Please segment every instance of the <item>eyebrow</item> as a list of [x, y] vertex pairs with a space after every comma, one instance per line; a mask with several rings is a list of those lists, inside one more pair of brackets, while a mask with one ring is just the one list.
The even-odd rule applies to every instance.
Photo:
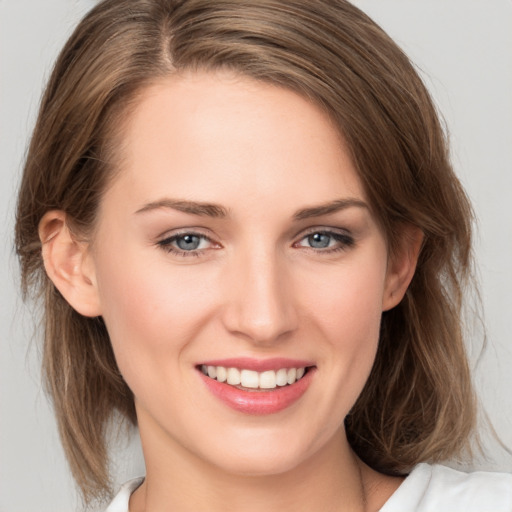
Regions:
[[[217, 204], [184, 200], [166, 198], [148, 203], [135, 212], [138, 214], [143, 213], [162, 208], [168, 208], [180, 211], [184, 213], [215, 218], [224, 218], [228, 216], [228, 211], [223, 207]], [[327, 202], [327, 203], [298, 210], [293, 216], [293, 219], [297, 221], [330, 214], [352, 207], [368, 208], [368, 206], [364, 201], [353, 198], [345, 198]]]
[[365, 208], [368, 209], [368, 205], [364, 201], [354, 198], [345, 198], [336, 200], [320, 205], [306, 208], [298, 210], [293, 216], [294, 220], [302, 220], [338, 212], [338, 211], [353, 207]]
[[193, 215], [206, 216], [216, 218], [222, 218], [226, 217], [228, 213], [226, 209], [222, 206], [210, 203], [182, 200], [176, 200], [167, 198], [148, 203], [140, 209], [136, 211], [136, 214], [143, 213], [157, 209], [165, 208], [169, 208]]

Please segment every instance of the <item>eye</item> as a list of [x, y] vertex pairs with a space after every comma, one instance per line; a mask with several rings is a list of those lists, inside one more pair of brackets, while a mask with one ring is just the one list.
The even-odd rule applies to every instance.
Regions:
[[303, 247], [312, 249], [323, 252], [332, 252], [346, 249], [354, 244], [354, 239], [350, 236], [344, 233], [323, 230], [321, 231], [315, 231], [308, 234], [295, 244], [296, 247]]
[[183, 256], [198, 256], [203, 251], [212, 248], [214, 245], [210, 239], [204, 235], [197, 233], [187, 232], [173, 235], [162, 240], [156, 244], [168, 252]]
[[174, 242], [179, 249], [186, 251], [195, 250], [199, 249], [201, 245], [204, 245], [204, 238], [193, 234], [186, 234], [176, 237], [174, 240]]
[[324, 233], [315, 233], [308, 236], [307, 239], [308, 244], [313, 248], [320, 249], [326, 248], [330, 246], [334, 239], [333, 237], [328, 234]]

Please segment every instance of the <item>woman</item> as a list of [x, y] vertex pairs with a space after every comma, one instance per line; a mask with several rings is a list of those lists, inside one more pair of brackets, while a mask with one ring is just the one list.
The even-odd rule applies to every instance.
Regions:
[[512, 510], [511, 476], [460, 473], [432, 464], [468, 452], [476, 411], [461, 332], [461, 294], [470, 270], [471, 207], [447, 160], [446, 143], [430, 98], [409, 61], [390, 39], [358, 9], [343, 1], [186, 2], [113, 0], [100, 3], [76, 29], [60, 56], [43, 99], [20, 190], [16, 234], [25, 290], [43, 294], [45, 307], [44, 369], [71, 469], [87, 500], [109, 490], [105, 433], [115, 411], [139, 428], [146, 465], [146, 479], [129, 482], [108, 510], [215, 510], [219, 509], [350, 510], [458, 510]]

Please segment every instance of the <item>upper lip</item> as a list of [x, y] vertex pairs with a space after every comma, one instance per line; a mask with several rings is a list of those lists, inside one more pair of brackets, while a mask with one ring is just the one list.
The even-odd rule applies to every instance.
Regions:
[[303, 368], [315, 365], [311, 361], [278, 357], [280, 358], [258, 359], [247, 357], [240, 357], [238, 358], [233, 358], [210, 360], [201, 362], [198, 366], [204, 365], [209, 366], [220, 366], [230, 368], [246, 369], [260, 372], [272, 370], [276, 371], [283, 368]]

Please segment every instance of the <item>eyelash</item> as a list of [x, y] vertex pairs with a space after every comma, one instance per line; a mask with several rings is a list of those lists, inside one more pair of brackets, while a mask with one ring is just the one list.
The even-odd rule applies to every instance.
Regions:
[[[331, 254], [347, 250], [355, 244], [355, 241], [353, 237], [346, 233], [341, 233], [336, 231], [316, 228], [318, 229], [313, 229], [303, 235], [299, 241], [293, 244], [294, 247], [303, 247], [318, 253], [327, 254]], [[314, 235], [322, 235], [330, 237], [338, 243], [336, 247], [319, 248], [300, 246], [299, 244], [304, 240]]]
[[[317, 253], [327, 254], [331, 254], [346, 250], [354, 245], [355, 241], [353, 237], [345, 233], [340, 233], [335, 231], [327, 230], [315, 229], [304, 234], [299, 241], [294, 243], [292, 247], [302, 247], [305, 249], [311, 250]], [[157, 242], [158, 246], [169, 253], [179, 257], [199, 257], [204, 253], [205, 249], [198, 249], [187, 251], [174, 247], [172, 244], [181, 238], [188, 236], [196, 237], [214, 244], [210, 238], [203, 234], [191, 231], [184, 232], [175, 234]], [[330, 237], [340, 244], [335, 247], [317, 248], [298, 245], [304, 240], [314, 235], [322, 235]]]
[[211, 239], [203, 234], [191, 231], [187, 231], [178, 233], [157, 242], [157, 245], [167, 252], [180, 257], [199, 257], [205, 249], [199, 249], [187, 251], [174, 247], [173, 247], [172, 243], [178, 240], [187, 236], [192, 236], [200, 238], [202, 240], [206, 240], [213, 243]]

